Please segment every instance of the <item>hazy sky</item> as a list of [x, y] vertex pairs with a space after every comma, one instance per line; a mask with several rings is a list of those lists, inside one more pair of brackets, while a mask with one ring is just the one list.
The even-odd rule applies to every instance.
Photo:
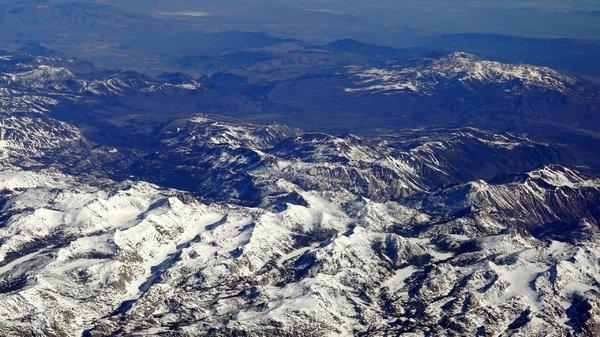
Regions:
[[78, 0], [80, 1], [118, 5], [130, 10], [161, 16], [178, 17], [182, 19], [196, 21], [210, 29], [231, 28], [263, 31], [284, 35], [290, 35], [309, 40], [325, 40], [347, 36], [361, 37], [365, 39], [398, 39], [452, 33], [493, 33], [527, 37], [556, 38], [568, 37], [579, 38], [600, 38], [600, 0], [573, 0], [569, 1], [529, 0], [480, 1], [470, 0], [324, 0], [162, 0]]

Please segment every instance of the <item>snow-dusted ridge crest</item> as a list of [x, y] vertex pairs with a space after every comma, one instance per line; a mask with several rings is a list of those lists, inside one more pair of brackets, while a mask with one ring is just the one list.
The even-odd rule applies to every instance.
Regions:
[[3, 114], [13, 113], [30, 113], [47, 114], [54, 111], [63, 104], [79, 104], [114, 99], [125, 99], [129, 96], [142, 95], [178, 94], [183, 95], [202, 89], [202, 85], [195, 80], [179, 83], [169, 83], [131, 71], [111, 71], [97, 69], [92, 65], [73, 59], [66, 59], [58, 57], [47, 57], [24, 54], [9, 54], [0, 59], [0, 106]]
[[462, 52], [455, 52], [421, 65], [411, 67], [379, 68], [349, 67], [348, 72], [357, 78], [356, 86], [345, 88], [349, 92], [386, 92], [405, 91], [429, 95], [441, 86], [449, 83], [456, 82], [468, 85], [475, 83], [483, 83], [487, 85], [506, 85], [512, 90], [519, 92], [532, 88], [565, 93], [573, 89], [577, 79], [559, 73], [549, 68], [530, 65], [514, 65], [480, 59], [473, 55]]
[[[498, 174], [531, 169], [544, 163], [560, 161], [560, 152], [547, 144], [509, 133], [493, 133], [474, 128], [416, 130], [405, 135], [383, 135], [379, 138], [362, 137], [350, 134], [342, 136], [319, 133], [305, 133], [277, 124], [264, 126], [217, 120], [202, 116], [173, 121], [159, 132], [162, 153], [172, 160], [176, 160], [179, 174], [201, 177], [197, 188], [210, 198], [257, 206], [268, 207], [285, 195], [297, 201], [302, 199], [272, 183], [278, 180], [292, 182], [305, 190], [334, 191], [341, 189], [375, 200], [396, 200], [433, 191], [448, 185], [463, 183], [473, 179], [489, 179]], [[163, 165], [153, 161], [147, 164], [147, 171]], [[500, 161], [489, 159], [492, 152], [496, 158], [506, 158]], [[523, 162], [511, 162], [515, 158], [525, 158]]]

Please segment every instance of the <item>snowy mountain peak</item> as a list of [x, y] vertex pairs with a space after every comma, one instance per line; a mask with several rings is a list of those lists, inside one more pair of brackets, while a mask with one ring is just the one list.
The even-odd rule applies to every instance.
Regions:
[[459, 51], [455, 51], [443, 57], [441, 58], [449, 60], [452, 59], [458, 60], [473, 61], [479, 60], [479, 58], [475, 55], [468, 53]]
[[450, 90], [457, 86], [476, 86], [477, 90], [486, 90], [485, 87], [496, 85], [517, 93], [522, 92], [526, 89], [538, 89], [564, 93], [574, 85], [576, 79], [560, 74], [550, 68], [527, 65], [518, 65], [508, 64], [492, 61], [482, 60], [473, 55], [461, 52], [455, 52], [416, 66], [406, 67], [374, 68], [350, 67], [348, 72], [357, 79], [356, 86], [345, 88], [349, 92], [376, 92], [387, 93], [400, 92], [432, 95], [435, 91]]

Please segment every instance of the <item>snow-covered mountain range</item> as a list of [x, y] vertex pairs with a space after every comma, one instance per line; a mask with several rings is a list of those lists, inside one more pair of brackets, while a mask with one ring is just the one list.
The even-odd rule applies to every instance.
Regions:
[[101, 336], [115, 334], [229, 335], [239, 333], [251, 335], [387, 335], [394, 333], [518, 334], [559, 336], [571, 333], [595, 334], [598, 303], [598, 205], [600, 181], [563, 166], [547, 166], [501, 182], [476, 181], [402, 201], [374, 201], [344, 189], [309, 191], [281, 178], [273, 182], [281, 189], [297, 195], [301, 202], [288, 199], [286, 209], [275, 211], [216, 203], [206, 204], [185, 193], [141, 182], [102, 182], [100, 186], [91, 186], [74, 177], [51, 171], [4, 170], [2, 174], [3, 227], [0, 231], [2, 246], [2, 289], [3, 335], [17, 335], [27, 330], [42, 334]]
[[[167, 81], [131, 72], [98, 70], [74, 60], [5, 54], [0, 61], [0, 336], [497, 336], [597, 336], [600, 332], [600, 159], [597, 152], [598, 136], [589, 129], [532, 124], [525, 117], [520, 128], [488, 129], [469, 125], [448, 127], [386, 128], [359, 135], [307, 131], [280, 123], [253, 123], [222, 114], [229, 107], [259, 112], [262, 105], [207, 79]], [[348, 68], [352, 94], [374, 99], [380, 94], [436, 96], [437, 91], [453, 90], [457, 98], [471, 100], [467, 93], [483, 86], [512, 96], [546, 94], [535, 99], [582, 100], [592, 107], [598, 94], [589, 83], [540, 67], [500, 64], [457, 53], [400, 69]]]

